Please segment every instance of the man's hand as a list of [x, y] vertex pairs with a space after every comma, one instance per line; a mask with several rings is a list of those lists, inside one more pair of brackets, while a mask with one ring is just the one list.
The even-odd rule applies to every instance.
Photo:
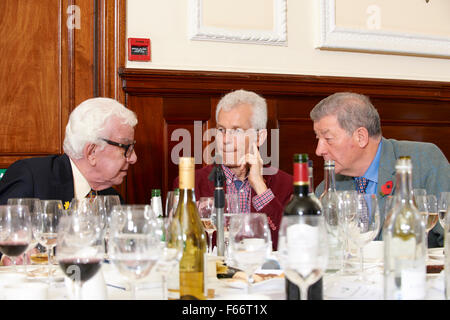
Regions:
[[258, 149], [255, 142], [251, 146], [250, 152], [244, 155], [241, 159], [239, 163], [243, 171], [245, 167], [249, 167], [248, 178], [250, 184], [257, 194], [259, 195], [266, 191], [267, 187], [265, 183], [262, 175], [263, 169], [263, 161], [261, 157]]

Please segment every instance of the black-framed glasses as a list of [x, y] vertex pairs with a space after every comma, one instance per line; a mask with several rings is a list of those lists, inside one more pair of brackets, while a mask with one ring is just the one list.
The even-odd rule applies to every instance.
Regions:
[[133, 152], [136, 141], [134, 139], [133, 143], [129, 144], [124, 144], [113, 141], [106, 139], [102, 138], [100, 139], [111, 145], [119, 147], [125, 150], [124, 155], [126, 159], [129, 159], [131, 156]]

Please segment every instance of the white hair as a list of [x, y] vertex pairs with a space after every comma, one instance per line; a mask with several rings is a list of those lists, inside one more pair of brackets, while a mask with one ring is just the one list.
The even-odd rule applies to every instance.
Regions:
[[64, 152], [74, 159], [81, 159], [83, 156], [83, 149], [86, 143], [96, 143], [102, 150], [106, 143], [98, 138], [109, 138], [101, 136], [106, 126], [108, 120], [113, 116], [119, 118], [123, 123], [134, 127], [137, 123], [137, 118], [134, 112], [128, 109], [116, 100], [108, 98], [91, 98], [78, 105], [71, 113], [66, 128], [63, 146]]
[[257, 130], [266, 128], [267, 120], [267, 106], [266, 101], [264, 98], [253, 92], [240, 89], [231, 92], [222, 97], [217, 106], [216, 111], [216, 120], [217, 122], [220, 110], [228, 111], [241, 104], [248, 104], [252, 106], [252, 111], [251, 122], [252, 128]]

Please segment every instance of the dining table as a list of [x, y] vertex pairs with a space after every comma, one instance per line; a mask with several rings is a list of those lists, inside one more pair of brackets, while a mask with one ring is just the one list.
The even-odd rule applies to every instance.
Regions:
[[[364, 278], [359, 271], [359, 257], [355, 255], [346, 261], [346, 273], [338, 270], [327, 270], [323, 276], [323, 300], [383, 300], [383, 257], [380, 243], [373, 242], [364, 252]], [[74, 283], [63, 274], [59, 266], [55, 264], [52, 268], [52, 281], [48, 284], [48, 273], [46, 265], [28, 265], [26, 275], [23, 266], [0, 266], [0, 299], [69, 300], [74, 299]], [[274, 269], [259, 268], [255, 272], [262, 280], [249, 285], [245, 279], [225, 278], [219, 278], [216, 272], [211, 272], [206, 275], [205, 281], [208, 300], [285, 300], [285, 279], [282, 267]], [[130, 300], [131, 296], [129, 283], [112, 264], [105, 261], [95, 276], [83, 284], [82, 291], [82, 299], [91, 300]], [[445, 285], [444, 252], [443, 248], [428, 248], [427, 267], [426, 300], [445, 300]], [[162, 300], [162, 278], [158, 271], [152, 270], [148, 276], [136, 283], [136, 300]], [[277, 252], [272, 252], [269, 258], [276, 262], [278, 258]]]

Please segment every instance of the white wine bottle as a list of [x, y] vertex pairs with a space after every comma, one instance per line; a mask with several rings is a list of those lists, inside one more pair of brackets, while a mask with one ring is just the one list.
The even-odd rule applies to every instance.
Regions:
[[409, 300], [418, 299], [422, 300], [426, 298], [426, 271], [427, 239], [425, 229], [425, 224], [419, 213], [417, 208], [414, 203], [412, 193], [412, 167], [411, 158], [406, 156], [398, 159], [396, 163], [396, 183], [395, 202], [385, 222], [383, 229], [384, 251], [384, 298], [388, 300]]
[[179, 220], [181, 226], [184, 244], [183, 254], [179, 264], [179, 287], [181, 300], [197, 299], [201, 300], [205, 299], [205, 281], [204, 276], [205, 268], [204, 257], [206, 250], [206, 239], [204, 230], [200, 219], [195, 200], [194, 185], [195, 187], [195, 165], [194, 158], [186, 157], [180, 157], [179, 168], [179, 183], [180, 195], [178, 205], [175, 214], [175, 218]]
[[328, 271], [337, 271], [342, 267], [343, 259], [343, 245], [339, 235], [339, 207], [339, 200], [336, 192], [335, 179], [335, 164], [334, 160], [325, 160], [324, 165], [324, 191], [319, 197], [322, 207], [322, 211], [325, 218], [328, 233], [329, 249], [329, 254]]

